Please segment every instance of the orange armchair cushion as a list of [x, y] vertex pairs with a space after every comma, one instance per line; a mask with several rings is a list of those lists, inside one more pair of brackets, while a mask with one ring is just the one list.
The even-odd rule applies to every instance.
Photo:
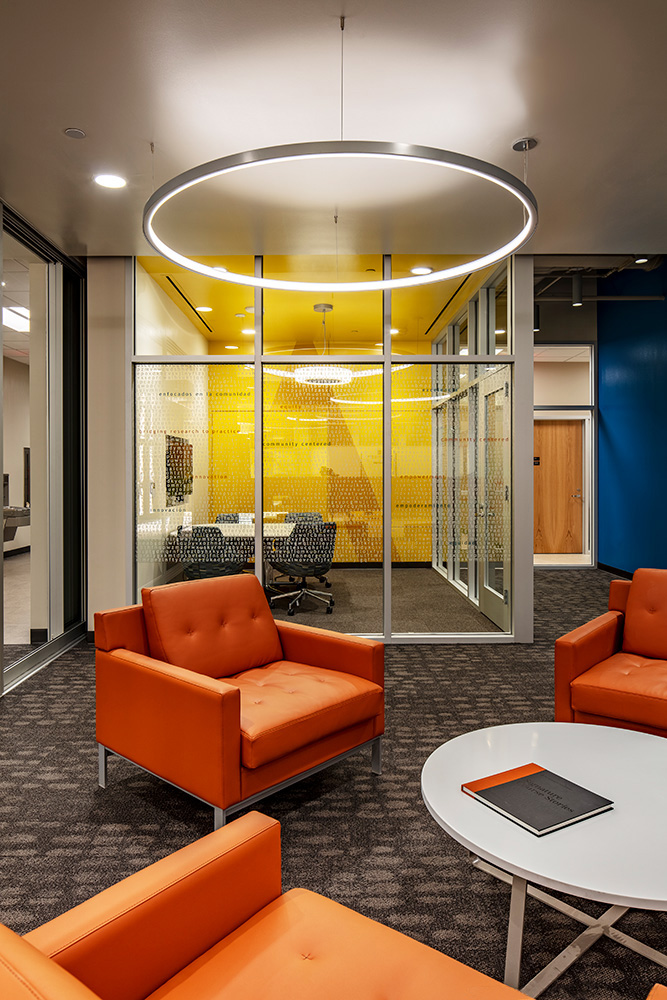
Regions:
[[277, 629], [260, 583], [253, 575], [238, 575], [170, 584], [142, 590], [142, 601], [151, 656], [211, 677], [222, 678], [281, 659], [283, 653]]
[[571, 681], [571, 701], [574, 711], [661, 729], [667, 729], [667, 661], [651, 659], [631, 653], [620, 652], [594, 665]]
[[663, 660], [667, 659], [667, 570], [663, 569], [642, 568], [635, 571], [630, 588], [627, 602], [622, 650], [643, 656]]
[[4, 1000], [100, 1000], [86, 986], [43, 954], [38, 949], [5, 926], [0, 925], [0, 997]]
[[263, 997], [275, 1000], [373, 1000], [377, 998], [399, 998], [403, 1000], [440, 1000], [449, 997], [458, 1000], [516, 1000], [521, 994], [449, 957], [326, 898], [302, 889], [294, 889], [275, 901], [157, 991], [148, 1000], [246, 1000]]
[[242, 762], [245, 767], [256, 768], [328, 736], [375, 717], [383, 710], [383, 690], [378, 685], [352, 674], [284, 660], [280, 660], [263, 668], [247, 671], [226, 681], [239, 688], [241, 701], [241, 738]]

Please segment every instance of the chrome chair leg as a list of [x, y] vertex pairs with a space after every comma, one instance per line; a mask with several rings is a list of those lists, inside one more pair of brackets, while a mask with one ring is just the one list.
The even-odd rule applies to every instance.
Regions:
[[101, 744], [98, 744], [98, 783], [100, 788], [106, 788], [107, 784], [107, 762], [110, 751], [106, 747]]
[[375, 739], [372, 744], [371, 770], [373, 774], [380, 775], [382, 774], [382, 737], [380, 736]]

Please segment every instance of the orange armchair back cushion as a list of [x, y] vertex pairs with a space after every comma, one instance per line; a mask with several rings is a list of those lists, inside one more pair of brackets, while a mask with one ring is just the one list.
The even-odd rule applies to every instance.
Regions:
[[142, 602], [151, 657], [215, 678], [227, 677], [284, 658], [277, 629], [259, 580], [254, 575], [238, 575], [172, 584], [142, 589]]
[[640, 568], [634, 572], [627, 601], [622, 650], [653, 659], [667, 660], [667, 569]]

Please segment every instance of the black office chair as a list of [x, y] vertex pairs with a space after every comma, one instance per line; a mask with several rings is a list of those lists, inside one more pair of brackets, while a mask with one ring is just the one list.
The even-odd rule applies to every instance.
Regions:
[[[323, 517], [321, 513], [317, 512], [288, 512], [285, 517], [285, 523], [292, 523], [304, 522], [308, 523], [323, 523]], [[326, 588], [331, 588], [331, 584], [328, 580], [325, 575], [317, 576], [319, 583], [324, 583]], [[289, 580], [291, 583], [295, 582], [295, 577], [289, 575]], [[279, 574], [280, 577], [288, 574]]]
[[294, 590], [279, 591], [275, 584], [271, 584], [271, 591], [278, 591], [269, 595], [269, 603], [272, 608], [278, 600], [289, 599], [288, 615], [292, 617], [305, 597], [309, 596], [327, 605], [326, 613], [331, 615], [335, 602], [333, 597], [318, 590], [312, 589], [307, 586], [306, 578], [310, 576], [320, 579], [328, 572], [332, 565], [337, 527], [335, 523], [297, 522], [289, 537], [281, 541], [279, 547], [270, 560], [271, 566], [282, 574], [301, 581]]
[[216, 516], [215, 523], [239, 523], [239, 512], [235, 513], [220, 513]]
[[194, 525], [190, 532], [181, 532], [179, 537], [184, 579], [189, 580], [231, 575], [241, 573], [251, 557], [254, 549], [254, 540], [250, 538], [240, 538], [226, 537], [218, 528], [209, 525], [199, 526]]

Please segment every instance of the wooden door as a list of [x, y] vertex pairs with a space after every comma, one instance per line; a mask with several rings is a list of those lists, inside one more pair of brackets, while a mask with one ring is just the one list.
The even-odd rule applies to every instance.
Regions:
[[534, 424], [534, 553], [582, 553], [583, 504], [583, 420], [536, 420]]

